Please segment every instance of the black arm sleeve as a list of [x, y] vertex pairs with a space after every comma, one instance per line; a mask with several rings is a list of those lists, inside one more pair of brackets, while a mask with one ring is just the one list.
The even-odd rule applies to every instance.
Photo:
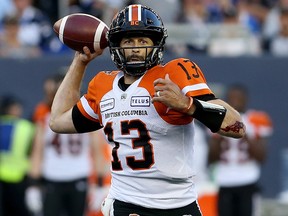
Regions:
[[193, 98], [193, 103], [196, 107], [196, 109], [193, 115], [192, 116], [196, 119], [203, 123], [206, 126], [214, 133], [220, 130], [221, 125], [225, 117], [226, 113], [226, 108], [220, 105], [213, 104], [202, 101], [195, 98]]
[[86, 117], [82, 115], [82, 114], [78, 108], [77, 105], [75, 105], [72, 110], [72, 118], [74, 126], [78, 133], [82, 133], [94, 131], [102, 128], [101, 124], [99, 122], [95, 122], [86, 118]]

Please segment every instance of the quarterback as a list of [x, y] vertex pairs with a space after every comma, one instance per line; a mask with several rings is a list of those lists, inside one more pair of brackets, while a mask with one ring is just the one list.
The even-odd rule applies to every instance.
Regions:
[[108, 142], [112, 145], [111, 160], [112, 183], [108, 196], [103, 204], [102, 209], [105, 216], [124, 216], [131, 215], [149, 216], [154, 215], [179, 216], [186, 215], [201, 216], [201, 212], [197, 202], [197, 196], [193, 179], [195, 173], [193, 169], [193, 148], [194, 124], [193, 119], [197, 119], [209, 128], [212, 132], [231, 137], [240, 138], [245, 134], [245, 127], [238, 112], [225, 102], [217, 98], [208, 86], [201, 70], [193, 61], [183, 58], [175, 59], [163, 65], [162, 61], [165, 41], [167, 34], [161, 19], [152, 9], [142, 5], [129, 5], [119, 12], [112, 21], [107, 36], [112, 60], [118, 69], [117, 71], [106, 71], [100, 72], [91, 80], [86, 94], [80, 96], [80, 87], [87, 65], [96, 57], [101, 55], [102, 51], [91, 53], [87, 47], [83, 47], [83, 53], [76, 52], [72, 63], [54, 99], [51, 113], [50, 126], [53, 131], [60, 133], [83, 133], [103, 128]]

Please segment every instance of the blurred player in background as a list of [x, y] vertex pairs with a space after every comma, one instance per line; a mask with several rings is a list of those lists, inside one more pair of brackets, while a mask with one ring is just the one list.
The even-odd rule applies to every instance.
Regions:
[[[55, 94], [59, 86], [63, 79], [63, 74], [57, 74], [44, 81], [44, 88], [45, 96], [43, 101], [37, 105], [33, 119], [36, 124], [36, 133], [34, 145], [31, 158], [31, 168], [29, 174], [31, 184], [26, 193], [26, 201], [29, 208], [35, 215], [43, 210], [43, 216], [59, 216], [64, 213], [68, 216], [83, 216], [88, 211], [87, 204], [89, 189], [89, 177], [94, 170], [95, 172], [97, 166], [101, 173], [97, 173], [101, 179], [109, 170], [109, 165], [105, 167], [105, 161], [102, 154], [102, 146], [103, 142], [99, 142], [101, 133], [65, 134], [59, 134], [55, 133], [49, 128], [48, 124], [50, 113], [50, 108]], [[91, 187], [91, 192], [90, 199], [91, 207], [94, 207], [95, 199], [104, 199], [108, 192], [107, 188], [100, 193]], [[42, 202], [42, 190], [43, 192], [43, 205]], [[97, 187], [100, 192], [101, 187]], [[97, 165], [95, 162], [97, 158]]]
[[4, 96], [0, 102], [0, 108], [1, 112], [0, 117], [0, 216], [30, 216], [24, 202], [25, 192], [27, 184], [26, 177], [29, 166], [29, 153], [32, 145], [34, 134], [34, 125], [28, 120], [21, 118], [23, 109], [21, 102], [17, 98], [9, 96]]
[[237, 84], [231, 85], [227, 92], [226, 98], [228, 103], [241, 113], [244, 122], [246, 126], [246, 134], [244, 138], [240, 139], [235, 139], [219, 136], [216, 134], [212, 135], [210, 146], [209, 157], [210, 163], [215, 163], [215, 169], [214, 173], [216, 182], [219, 186], [218, 208], [219, 216], [252, 216], [260, 215], [260, 190], [258, 182], [261, 172], [261, 165], [264, 161], [266, 157], [267, 138], [271, 136], [272, 132], [272, 125], [271, 120], [266, 112], [255, 110], [247, 110], [248, 96], [247, 90], [244, 85]]

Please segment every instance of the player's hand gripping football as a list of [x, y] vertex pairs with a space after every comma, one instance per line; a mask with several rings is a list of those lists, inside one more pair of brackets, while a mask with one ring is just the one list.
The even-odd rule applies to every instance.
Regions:
[[185, 111], [186, 114], [188, 112], [187, 108], [189, 107], [190, 101], [189, 97], [186, 96], [182, 93], [180, 88], [169, 78], [169, 74], [165, 74], [165, 79], [161, 78], [155, 80], [154, 83], [154, 87], [155, 93], [152, 102], [160, 102], [164, 104], [171, 109], [182, 112]]
[[100, 49], [95, 51], [96, 52], [91, 53], [91, 52], [87, 46], [86, 46], [84, 47], [83, 48], [83, 52], [80, 52], [76, 51], [75, 56], [75, 58], [81, 62], [82, 64], [87, 65], [87, 64], [98, 56], [100, 56], [103, 52], [104, 51]]

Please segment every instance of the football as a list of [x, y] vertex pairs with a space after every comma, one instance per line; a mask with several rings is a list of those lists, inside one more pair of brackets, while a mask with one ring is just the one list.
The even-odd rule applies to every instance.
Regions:
[[54, 31], [61, 42], [70, 48], [77, 51], [83, 52], [83, 47], [86, 46], [93, 52], [100, 49], [102, 50], [106, 48], [108, 44], [106, 37], [106, 32], [107, 34], [108, 29], [107, 25], [101, 20], [91, 15], [82, 13], [74, 13], [76, 14], [71, 14], [64, 17], [60, 19], [55, 23], [53, 27]]

